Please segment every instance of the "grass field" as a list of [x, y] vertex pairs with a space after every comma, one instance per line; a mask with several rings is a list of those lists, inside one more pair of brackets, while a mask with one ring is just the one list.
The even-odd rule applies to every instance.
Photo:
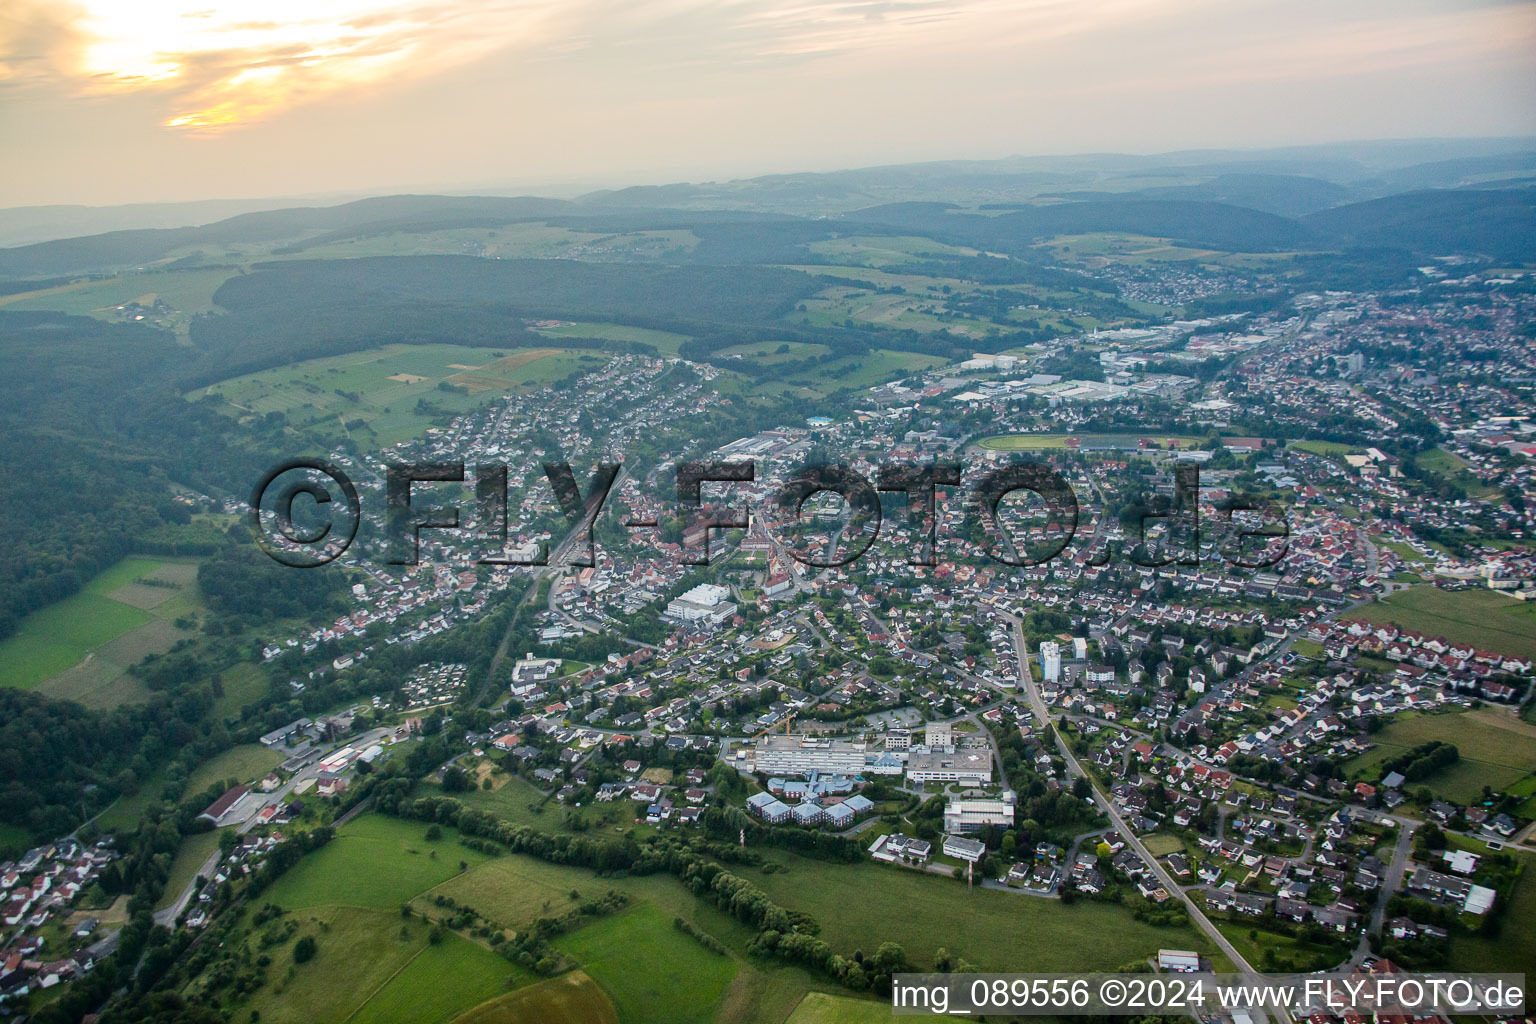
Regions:
[[[124, 671], [147, 655], [166, 651], [187, 632], [173, 625], [172, 620], [202, 607], [195, 597], [195, 562], [130, 556], [103, 571], [76, 594], [37, 611], [23, 619], [15, 634], [0, 643], [0, 685], [39, 690], [53, 697], [78, 701], [90, 707], [110, 707], [129, 700], [144, 700], [148, 691]], [[157, 587], [134, 581], [149, 578], [167, 585]]]
[[1295, 253], [1230, 253], [1218, 250], [1196, 248], [1170, 239], [1108, 232], [1058, 236], [1037, 246], [1049, 250], [1059, 259], [1099, 266], [1112, 262], [1134, 265], [1144, 265], [1171, 262], [1195, 261], [1214, 267], [1263, 267], [1294, 258]]
[[670, 917], [648, 903], [595, 923], [555, 940], [554, 946], [576, 959], [612, 1000], [622, 1024], [646, 1024], [653, 1021], [666, 1021], [670, 1024], [708, 1024], [738, 968], [733, 959], [707, 950], [695, 939], [675, 928]]
[[172, 863], [167, 881], [156, 909], [167, 907], [174, 903], [188, 885], [196, 876], [198, 871], [212, 853], [218, 849], [219, 834], [215, 829], [207, 832], [193, 833], [184, 837]]
[[460, 874], [459, 861], [467, 862], [471, 868], [487, 860], [487, 856], [457, 844], [457, 830], [444, 829], [442, 838], [430, 844], [425, 838], [426, 825], [374, 815], [363, 815], [344, 826], [331, 842], [288, 872], [269, 891], [264, 899], [290, 910], [336, 905], [397, 911], [402, 904]]
[[[628, 829], [635, 826], [635, 807], [632, 801], [605, 803], [594, 802], [583, 808], [568, 807], [555, 801], [546, 801], [542, 794], [521, 777], [496, 773], [492, 790], [477, 788], [454, 796], [468, 806], [487, 811], [513, 823], [533, 827], [545, 832], [561, 834], [578, 834], [572, 823], [583, 822], [590, 828], [611, 834], [617, 828]], [[431, 783], [422, 783], [414, 795], [441, 795], [441, 787]]]
[[[869, 999], [861, 999], [818, 992], [806, 993], [785, 1024], [886, 1024], [896, 1019], [888, 1002]], [[902, 1015], [899, 1021], [936, 1021], [953, 1019], [942, 1014]]]
[[806, 248], [817, 255], [838, 262], [881, 268], [909, 263], [924, 262], [939, 255], [976, 256], [977, 250], [949, 245], [926, 238], [911, 236], [851, 236], [835, 239], [810, 242]]
[[1432, 636], [1442, 636], [1453, 641], [1472, 644], [1481, 649], [1526, 658], [1536, 658], [1536, 604], [1518, 601], [1493, 591], [1484, 589], [1450, 591], [1432, 587], [1412, 587], [1349, 614], [1349, 618], [1374, 623], [1391, 623]]
[[1472, 471], [1470, 464], [1458, 456], [1441, 448], [1435, 448], [1419, 455], [1415, 462], [1421, 470], [1442, 478], [1462, 487], [1470, 497], [1486, 501], [1498, 498], [1501, 494], [1498, 488], [1484, 485]]
[[213, 294], [223, 282], [240, 271], [229, 267], [203, 269], [165, 270], [123, 274], [115, 277], [96, 281], [82, 281], [43, 290], [0, 297], [0, 307], [17, 311], [54, 311], [114, 321], [125, 319], [114, 307], [135, 301], [148, 308], [158, 300], [173, 308], [167, 313], [146, 313], [149, 322], [172, 330], [186, 344], [189, 324], [194, 315], [214, 311]]
[[1164, 834], [1153, 834], [1144, 837], [1143, 841], [1149, 852], [1158, 857], [1165, 856], [1177, 852], [1182, 852], [1184, 848], [1183, 842], [1176, 836]]
[[658, 875], [621, 878], [599, 878], [584, 869], [564, 867], [521, 856], [504, 856], [483, 864], [444, 883], [438, 890], [444, 895], [473, 906], [504, 925], [515, 928], [527, 926], [538, 917], [556, 915], [571, 906], [570, 893], [573, 889], [588, 897], [614, 889], [659, 908], [669, 919], [680, 916], [744, 954], [754, 932], [709, 904], [695, 898], [684, 886], [669, 876]]
[[232, 778], [247, 783], [258, 779], [279, 765], [284, 758], [282, 754], [258, 744], [243, 744], [223, 751], [199, 765], [188, 778], [188, 792], [194, 793], [215, 783]]
[[[402, 921], [401, 903], [434, 913], [428, 893], [446, 895], [505, 927], [524, 929], [539, 917], [558, 916], [573, 906], [572, 891], [587, 899], [614, 888], [632, 897], [631, 908], [557, 938], [554, 943], [600, 986], [620, 1022], [681, 1021], [780, 1024], [793, 1013], [820, 1014], [795, 1020], [845, 1019], [828, 1013], [862, 1014], [862, 999], [814, 999], [798, 1008], [806, 994], [829, 986], [809, 972], [746, 958], [754, 931], [693, 894], [670, 875], [600, 878], [590, 871], [513, 855], [487, 857], [459, 846], [451, 829], [435, 845], [425, 842], [426, 825], [365, 814], [343, 828], [337, 838], [285, 874], [262, 898], [290, 911], [320, 943], [320, 956], [284, 981], [275, 966], [268, 984], [231, 1018], [244, 1020], [252, 1008], [266, 1021], [294, 1021], [299, 1007], [313, 1011], [310, 1020], [447, 1020], [428, 1006], [429, 979], [447, 979], [475, 1001], [454, 1004], [463, 1024], [562, 1021], [565, 1005], [588, 1006], [581, 982], [542, 983], [503, 997], [490, 990], [516, 970], [463, 950], [442, 961], [416, 961], [425, 933], [419, 920]], [[1157, 928], [1136, 922], [1120, 907], [1082, 902], [1070, 905], [987, 890], [968, 892], [956, 881], [871, 864], [837, 865], [776, 852], [770, 858], [785, 869], [772, 875], [742, 867], [743, 875], [784, 906], [812, 913], [822, 925], [821, 936], [841, 953], [871, 952], [883, 941], [900, 942], [918, 967], [927, 966], [940, 945], [984, 968], [1051, 971], [1113, 969], [1168, 946], [1209, 951], [1209, 944], [1190, 928]], [[320, 992], [308, 967], [337, 962], [343, 949], [356, 964], [328, 991]], [[727, 945], [732, 956], [717, 955], [672, 926], [677, 916]], [[577, 1019], [607, 1020], [599, 1003]], [[272, 954], [279, 967], [291, 956], [285, 948]], [[402, 922], [412, 934], [400, 939]]]
[[354, 1024], [396, 1024], [405, 1020], [422, 1024], [447, 1024], [465, 1011], [505, 993], [509, 986], [525, 984], [534, 976], [483, 946], [452, 933], [447, 933], [439, 944], [427, 944], [349, 1019]]
[[1160, 434], [1150, 435], [1118, 435], [1096, 434], [1075, 435], [1057, 434], [1009, 434], [983, 438], [976, 443], [979, 447], [990, 450], [1017, 451], [1060, 450], [1066, 448], [1066, 441], [1071, 436], [1076, 436], [1085, 444], [1123, 444], [1134, 448], [1138, 440], [1144, 436], [1164, 447], [1176, 442], [1181, 448], [1200, 443], [1200, 439], [1192, 437]]
[[1502, 912], [1501, 927], [1496, 935], [1454, 936], [1451, 943], [1449, 970], [1489, 972], [1518, 972], [1531, 973], [1536, 963], [1536, 916], [1536, 854], [1514, 853], [1523, 866], [1509, 904]]
[[[844, 357], [786, 377], [758, 378], [730, 372], [717, 379], [714, 386], [722, 393], [761, 397], [778, 396], [818, 398], [846, 388], [860, 389], [940, 365], [946, 361], [940, 357], [916, 353], [877, 349], [855, 356]], [[778, 345], [754, 344], [740, 347], [748, 351], [766, 351], [772, 354]], [[727, 359], [720, 364], [729, 371], [730, 363]]]
[[765, 366], [817, 357], [827, 354], [830, 350], [826, 345], [802, 342], [754, 342], [730, 346], [717, 350], [713, 355], [726, 359], [737, 357]]
[[1190, 927], [1160, 928], [1139, 923], [1120, 907], [1081, 901], [1070, 905], [986, 889], [967, 891], [963, 883], [929, 874], [873, 864], [837, 865], [776, 853], [771, 857], [788, 869], [750, 879], [784, 907], [808, 912], [822, 924], [821, 938], [846, 956], [856, 950], [873, 951], [883, 940], [901, 943], [915, 963], [926, 966], [939, 946], [971, 961], [983, 970], [1077, 971], [1110, 970], [1169, 946], [1209, 952], [1209, 943]]
[[221, 717], [235, 715], [244, 706], [257, 700], [267, 692], [267, 680], [261, 668], [250, 662], [241, 662], [219, 673], [224, 694], [215, 703], [214, 715]]
[[276, 256], [280, 259], [351, 258], [386, 255], [464, 254], [514, 258], [584, 258], [611, 259], [615, 256], [661, 258], [692, 250], [700, 241], [688, 230], [635, 231], [618, 234], [597, 234], [539, 222], [519, 222], [488, 228], [435, 229], [423, 231], [396, 231], [340, 240]]
[[[513, 986], [533, 980], [526, 970], [451, 932], [437, 946], [428, 943], [428, 926], [419, 920], [404, 923], [397, 912], [326, 906], [294, 917], [301, 924], [294, 938], [268, 951], [273, 961], [268, 983], [245, 1001], [232, 1019], [261, 1021], [265, 1024], [313, 1024], [318, 1021], [415, 1022], [442, 1024]], [[292, 948], [301, 935], [314, 936], [319, 950], [313, 960], [303, 965], [292, 964]]]
[[454, 1024], [619, 1024], [618, 1014], [612, 1002], [598, 985], [584, 972], [579, 970], [506, 994], [474, 1008], [454, 1020]]
[[1375, 779], [1378, 765], [1415, 746], [1435, 740], [1456, 744], [1461, 759], [1443, 771], [1407, 786], [1411, 790], [1423, 785], [1438, 795], [1453, 802], [1468, 803], [1482, 800], [1481, 790], [1485, 784], [1497, 791], [1510, 787], [1536, 768], [1536, 727], [1492, 709], [1440, 715], [1402, 715], [1370, 737], [1377, 746], [1347, 763], [1346, 772], [1353, 778]]
[[32, 835], [25, 827], [9, 824], [0, 824], [0, 857], [9, 857], [22, 853], [32, 845]]
[[655, 346], [660, 356], [667, 357], [676, 357], [680, 344], [691, 339], [687, 335], [626, 325], [601, 322], [578, 321], [552, 328], [539, 329], [538, 333], [554, 339], [563, 338], [593, 338], [616, 341], [632, 341]]
[[1262, 961], [1266, 952], [1273, 950], [1282, 970], [1304, 969], [1310, 965], [1313, 957], [1326, 951], [1324, 947], [1301, 943], [1295, 937], [1281, 932], [1269, 931], [1248, 921], [1231, 921], [1219, 920], [1214, 922], [1223, 933], [1251, 964], [1256, 965]]
[[[421, 434], [430, 424], [430, 417], [415, 411], [419, 400], [455, 413], [467, 411], [494, 397], [530, 391], [560, 379], [577, 370], [601, 365], [609, 356], [600, 352], [559, 349], [498, 349], [448, 345], [393, 345], [308, 361], [226, 380], [187, 394], [187, 399], [222, 398], [232, 416], [282, 414], [295, 426], [340, 441], [345, 435], [340, 420], [363, 423], [358, 429], [376, 443], [389, 445]], [[443, 382], [468, 388], [470, 394], [439, 389]]]
[[1317, 440], [1300, 440], [1290, 442], [1289, 447], [1305, 452], [1325, 457], [1338, 456], [1355, 453], [1363, 453], [1363, 449], [1342, 443]]

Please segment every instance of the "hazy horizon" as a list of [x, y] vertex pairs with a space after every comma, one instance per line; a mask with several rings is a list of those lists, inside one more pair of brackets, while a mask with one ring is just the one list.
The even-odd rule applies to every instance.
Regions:
[[1536, 135], [1536, 3], [1369, 0], [1346, 10], [1315, 1], [1227, 6], [1204, 0], [1110, 0], [1084, 5], [1045, 0], [859, 0], [718, 4], [486, 3], [467, 9], [372, 0], [222, 5], [218, 12], [173, 0], [118, 11], [104, 0], [57, 9], [34, 0], [19, 0], [0, 27], [0, 121], [12, 142], [0, 156], [1, 206], [88, 205], [412, 191], [551, 190], [724, 179], [918, 162], [1082, 153], [1160, 153], [1203, 148], [1250, 149], [1367, 139], [1513, 137]]

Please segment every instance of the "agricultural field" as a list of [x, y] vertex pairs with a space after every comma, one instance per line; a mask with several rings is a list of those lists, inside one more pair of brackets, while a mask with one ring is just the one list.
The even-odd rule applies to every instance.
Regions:
[[913, 236], [851, 236], [842, 238], [809, 242], [807, 248], [812, 252], [835, 263], [852, 264], [876, 268], [923, 262], [935, 257], [946, 256], [972, 257], [980, 254], [978, 250], [945, 244], [928, 238]]
[[1407, 785], [1410, 790], [1423, 786], [1447, 800], [1462, 803], [1481, 801], [1483, 785], [1501, 791], [1515, 784], [1536, 769], [1536, 727], [1502, 711], [1486, 708], [1475, 711], [1435, 715], [1401, 715], [1369, 738], [1377, 746], [1347, 763], [1346, 770], [1350, 777], [1375, 780], [1378, 765], [1418, 745], [1437, 740], [1456, 745], [1461, 759], [1437, 774]]
[[[876, 349], [857, 355], [843, 357], [786, 377], [757, 378], [730, 371], [729, 360], [722, 365], [728, 371], [714, 382], [721, 394], [734, 394], [746, 397], [789, 396], [812, 399], [825, 397], [839, 390], [864, 388], [944, 364], [946, 360], [939, 356], [894, 350]], [[767, 350], [771, 355], [776, 345], [755, 344], [737, 347], [753, 351]], [[817, 346], [802, 344], [802, 348], [822, 348]]]
[[1294, 257], [1296, 253], [1231, 253], [1220, 250], [1195, 248], [1171, 239], [1115, 233], [1089, 233], [1077, 235], [1060, 235], [1036, 247], [1047, 248], [1059, 261], [1080, 263], [1093, 267], [1101, 267], [1110, 263], [1144, 266], [1157, 263], [1195, 261], [1211, 268], [1262, 268]]
[[1536, 658], [1536, 604], [1518, 601], [1494, 591], [1483, 589], [1451, 591], [1421, 585], [1398, 592], [1383, 600], [1350, 613], [1349, 618], [1372, 623], [1394, 623], [1400, 628], [1415, 630], [1429, 636], [1442, 636], [1449, 640], [1474, 645], [1480, 649], [1526, 658]]
[[[145, 322], [172, 329], [185, 344], [192, 316], [214, 311], [213, 294], [223, 282], [238, 273], [238, 268], [226, 267], [151, 271], [125, 274], [100, 280], [84, 280], [37, 291], [0, 296], [0, 307], [10, 311], [54, 311], [112, 321], [125, 321], [142, 316]], [[117, 307], [136, 302], [143, 309], [123, 311]], [[171, 308], [156, 310], [157, 301]]]
[[297, 429], [311, 430], [336, 442], [356, 430], [376, 444], [388, 445], [420, 435], [431, 423], [434, 413], [417, 411], [418, 402], [455, 414], [467, 411], [492, 398], [535, 390], [580, 370], [601, 366], [610, 356], [603, 352], [554, 348], [528, 349], [496, 349], [449, 345], [390, 345], [386, 347], [308, 361], [230, 379], [187, 393], [188, 400], [221, 399], [232, 416], [243, 417], [280, 413]]
[[657, 259], [692, 251], [699, 239], [687, 230], [638, 231], [613, 234], [586, 232], [536, 221], [508, 223], [491, 228], [448, 228], [420, 231], [394, 231], [342, 239], [297, 248], [292, 252], [272, 254], [271, 259], [337, 259], [405, 255], [470, 255], [492, 258]]
[[125, 671], [149, 654], [165, 652], [190, 632], [174, 624], [177, 619], [196, 614], [202, 608], [195, 587], [196, 564], [190, 561], [132, 556], [103, 571], [76, 594], [41, 609], [24, 619], [15, 634], [0, 643], [0, 685], [39, 690], [54, 698], [74, 700], [94, 709], [147, 699], [147, 689]]

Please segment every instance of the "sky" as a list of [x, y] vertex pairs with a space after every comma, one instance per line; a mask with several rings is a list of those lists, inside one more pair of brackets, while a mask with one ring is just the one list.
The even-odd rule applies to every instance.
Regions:
[[1091, 152], [1160, 152], [1191, 148], [1250, 148], [1360, 139], [1536, 135], [1536, 0], [497, 0], [449, 3], [413, 0], [0, 0], [0, 207], [69, 202], [93, 205], [328, 193], [579, 188], [734, 177], [914, 161]]

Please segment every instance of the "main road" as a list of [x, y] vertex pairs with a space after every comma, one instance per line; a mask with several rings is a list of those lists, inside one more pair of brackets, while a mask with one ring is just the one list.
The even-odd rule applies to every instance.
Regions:
[[[1089, 781], [1096, 803], [1119, 831], [1124, 840], [1149, 866], [1167, 892], [1177, 895], [1185, 905], [1191, 920], [1235, 966], [1244, 975], [1257, 975], [1255, 969], [1206, 915], [1190, 894], [1180, 886], [1142, 842], [1100, 788], [1093, 776], [1084, 770], [1070, 748], [1055, 731], [1053, 723], [1040, 691], [1030, 675], [1021, 621], [1018, 617], [1010, 616], [1021, 685], [1026, 693], [1039, 729], [1054, 736], [1058, 750], [1068, 766], [1069, 775], [1085, 778]], [[1275, 1010], [1283, 1024], [1292, 1024], [1288, 1008], [1280, 1007]]]

